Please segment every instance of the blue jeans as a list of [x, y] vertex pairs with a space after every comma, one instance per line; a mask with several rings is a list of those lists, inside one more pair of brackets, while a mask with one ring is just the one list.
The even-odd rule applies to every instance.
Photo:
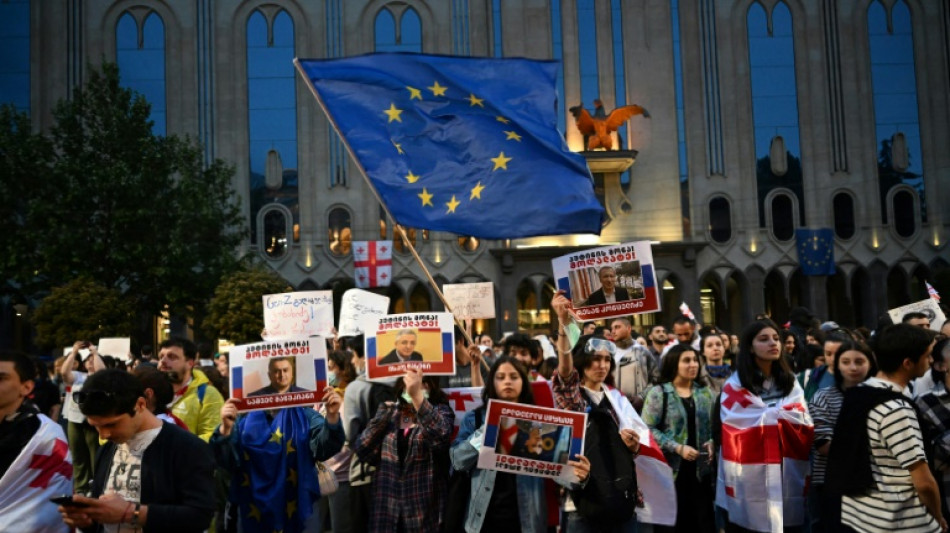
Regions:
[[565, 533], [638, 533], [636, 514], [625, 523], [614, 525], [606, 525], [598, 524], [588, 520], [577, 512], [566, 513], [567, 517], [566, 524]]

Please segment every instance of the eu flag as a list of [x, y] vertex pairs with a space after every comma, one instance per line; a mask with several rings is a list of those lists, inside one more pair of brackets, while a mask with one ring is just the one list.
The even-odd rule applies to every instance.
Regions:
[[297, 65], [397, 223], [405, 226], [494, 239], [581, 233], [600, 233], [604, 211], [594, 194], [593, 183], [583, 157], [569, 151], [556, 126], [556, 62], [509, 58], [497, 59], [382, 53], [331, 60], [295, 60]]
[[796, 232], [796, 241], [799, 261], [803, 274], [807, 276], [834, 275], [836, 271], [834, 257], [834, 234], [831, 228], [810, 229], [798, 228]]

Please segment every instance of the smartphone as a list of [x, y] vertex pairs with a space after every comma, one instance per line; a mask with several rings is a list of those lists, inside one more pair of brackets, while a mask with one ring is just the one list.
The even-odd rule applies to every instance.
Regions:
[[89, 505], [81, 502], [74, 501], [72, 495], [63, 495], [55, 497], [48, 499], [52, 502], [66, 507], [85, 507]]

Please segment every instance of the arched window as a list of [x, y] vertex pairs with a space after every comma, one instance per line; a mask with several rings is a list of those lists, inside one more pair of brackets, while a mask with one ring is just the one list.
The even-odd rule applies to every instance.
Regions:
[[[747, 15], [747, 31], [755, 148], [757, 192], [760, 206], [764, 206], [769, 192], [778, 187], [789, 188], [799, 199], [801, 218], [805, 217], [801, 201], [803, 194], [799, 124], [799, 114], [797, 104], [797, 82], [795, 71], [794, 37], [792, 16], [787, 5], [780, 0], [769, 14], [759, 2], [754, 2], [749, 8]], [[765, 227], [766, 223], [764, 210], [760, 210], [760, 226]]]
[[[904, 183], [914, 188], [920, 199], [920, 218], [926, 223], [927, 216], [919, 122], [913, 33], [910, 10], [904, 0], [898, 0], [888, 12], [883, 3], [876, 0], [868, 6], [868, 34], [870, 54], [871, 80], [874, 106], [878, 160], [879, 185], [881, 204], [885, 205], [888, 192], [894, 185]], [[888, 223], [887, 210], [882, 208], [882, 223]]]
[[379, 52], [422, 52], [422, 28], [420, 19], [415, 10], [400, 3], [394, 2], [381, 9], [377, 14], [375, 21], [375, 50]]
[[778, 241], [786, 241], [791, 239], [794, 234], [794, 225], [793, 203], [791, 197], [787, 194], [777, 194], [772, 197], [770, 206], [771, 216], [771, 227], [773, 235]]
[[260, 244], [261, 248], [268, 258], [275, 259], [281, 258], [286, 254], [288, 247], [288, 223], [286, 214], [280, 207], [272, 207], [265, 211], [263, 218], [262, 242]]
[[154, 122], [153, 132], [158, 135], [166, 135], [165, 28], [162, 18], [154, 11], [145, 18], [140, 31], [136, 20], [131, 13], [126, 12], [120, 18], [116, 26], [116, 60], [119, 68], [121, 84], [139, 93], [151, 104], [150, 119]]
[[349, 211], [341, 207], [338, 207], [331, 210], [328, 217], [328, 232], [329, 248], [332, 254], [339, 256], [345, 256], [350, 254], [352, 240], [351, 217]]
[[891, 198], [891, 209], [894, 222], [893, 226], [898, 235], [902, 237], [911, 237], [916, 231], [915, 199], [913, 193], [906, 189], [902, 189], [895, 192]]
[[724, 243], [729, 241], [732, 237], [731, 218], [731, 209], [729, 201], [721, 195], [710, 200], [709, 205], [709, 230], [711, 239], [718, 243]]
[[30, 108], [30, 39], [31, 37], [30, 0], [9, 0], [0, 2], [0, 41], [3, 51], [0, 63], [0, 104], [13, 104], [18, 110], [28, 112]]
[[842, 192], [835, 195], [833, 199], [833, 206], [834, 228], [836, 236], [841, 239], [849, 239], [854, 235], [855, 231], [854, 200], [850, 194]]
[[248, 19], [246, 28], [247, 48], [247, 79], [251, 217], [253, 221], [262, 207], [270, 202], [279, 202], [291, 211], [295, 227], [299, 222], [299, 209], [297, 165], [298, 166], [295, 73], [292, 61], [295, 56], [295, 31], [293, 21], [288, 13], [282, 9], [270, 20], [260, 10], [255, 10]]

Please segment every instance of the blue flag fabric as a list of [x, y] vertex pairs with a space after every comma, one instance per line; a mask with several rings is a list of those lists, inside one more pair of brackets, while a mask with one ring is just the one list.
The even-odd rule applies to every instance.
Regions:
[[406, 226], [492, 239], [583, 233], [599, 234], [605, 211], [596, 198], [590, 173], [582, 156], [569, 151], [556, 126], [556, 62], [511, 58], [493, 59], [407, 54], [380, 53], [333, 60], [299, 60], [295, 61], [368, 176], [397, 223]]
[[246, 533], [270, 533], [277, 530], [291, 533], [303, 531], [307, 520], [312, 513], [313, 504], [319, 497], [319, 484], [310, 447], [310, 422], [303, 408], [294, 407], [277, 410], [272, 420], [262, 411], [255, 411], [241, 417], [238, 421], [236, 430], [240, 438], [237, 447], [241, 469], [231, 474], [231, 499], [238, 504], [242, 530]]
[[834, 234], [831, 228], [810, 229], [798, 228], [796, 232], [796, 241], [799, 260], [803, 275], [807, 276], [834, 275], [836, 271], [834, 257]]

